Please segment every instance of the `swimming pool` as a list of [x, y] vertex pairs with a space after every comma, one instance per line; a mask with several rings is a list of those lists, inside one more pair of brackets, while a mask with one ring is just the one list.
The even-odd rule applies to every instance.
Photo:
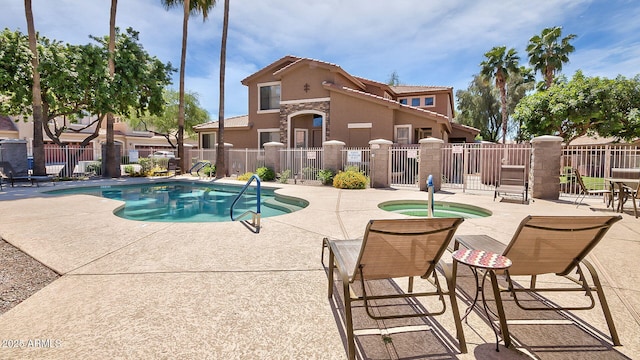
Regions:
[[[483, 208], [471, 205], [451, 202], [434, 201], [434, 217], [451, 217], [474, 218], [488, 217], [492, 215], [491, 211]], [[424, 217], [428, 217], [428, 202], [425, 200], [395, 200], [381, 203], [377, 206], [383, 210], [411, 216]]]
[[[62, 195], [73, 194], [87, 194], [111, 199], [124, 201], [125, 205], [117, 209], [114, 214], [123, 218], [140, 221], [169, 222], [225, 222], [230, 221], [229, 210], [231, 204], [241, 189], [241, 185], [215, 184], [206, 184], [195, 182], [174, 181], [170, 182], [150, 183], [130, 185], [113, 185], [94, 187], [83, 187], [50, 191], [46, 194]], [[261, 218], [281, 215], [297, 211], [307, 206], [308, 202], [302, 199], [284, 196], [275, 193], [276, 189], [261, 187]], [[256, 210], [256, 191], [254, 187], [249, 187], [234, 207], [234, 214], [238, 215], [248, 210]]]

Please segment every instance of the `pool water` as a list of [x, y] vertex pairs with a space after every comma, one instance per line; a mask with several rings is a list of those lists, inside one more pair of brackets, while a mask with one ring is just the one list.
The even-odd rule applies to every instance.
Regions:
[[[46, 193], [59, 195], [70, 194], [85, 194], [98, 196], [111, 199], [124, 201], [125, 205], [114, 212], [117, 216], [132, 220], [162, 222], [222, 222], [231, 221], [229, 213], [230, 206], [242, 187], [224, 184], [205, 184], [193, 182], [174, 181], [159, 183], [147, 184], [88, 187], [58, 190], [54, 190]], [[283, 196], [275, 194], [275, 189], [261, 187], [261, 218], [281, 215], [297, 211], [307, 206], [308, 202], [302, 199]], [[234, 207], [234, 213], [236, 217], [248, 210], [256, 211], [256, 191], [255, 187], [249, 187]]]
[[[477, 218], [492, 216], [492, 212], [486, 209], [472, 205], [450, 202], [436, 201], [434, 204], [434, 217], [450, 217]], [[428, 202], [425, 200], [398, 200], [383, 202], [377, 206], [383, 210], [410, 216], [423, 217], [428, 217]]]

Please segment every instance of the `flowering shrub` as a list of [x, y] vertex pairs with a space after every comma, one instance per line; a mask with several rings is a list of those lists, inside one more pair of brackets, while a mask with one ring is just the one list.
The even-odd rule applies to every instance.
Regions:
[[362, 189], [366, 188], [367, 183], [368, 179], [365, 175], [360, 172], [352, 170], [340, 172], [336, 174], [333, 180], [333, 186], [337, 188], [346, 189]]

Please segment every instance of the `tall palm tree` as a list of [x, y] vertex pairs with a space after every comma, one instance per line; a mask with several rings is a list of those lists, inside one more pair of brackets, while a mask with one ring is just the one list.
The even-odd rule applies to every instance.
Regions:
[[546, 88], [552, 87], [554, 77], [556, 73], [562, 70], [563, 64], [569, 61], [568, 55], [575, 51], [575, 47], [570, 44], [570, 41], [576, 37], [575, 33], [566, 36], [560, 40], [562, 28], [560, 26], [543, 29], [540, 35], [536, 35], [531, 38], [526, 49], [529, 57], [529, 63], [533, 66], [536, 71], [540, 71], [545, 80]]
[[216, 0], [161, 0], [167, 10], [174, 7], [181, 5], [184, 13], [183, 18], [182, 38], [181, 61], [179, 75], [179, 95], [178, 118], [178, 158], [180, 158], [182, 168], [185, 169], [184, 142], [185, 103], [184, 97], [185, 91], [184, 83], [186, 60], [186, 55], [188, 31], [188, 20], [190, 15], [202, 14], [203, 21], [206, 21], [210, 10], [215, 6]]
[[34, 161], [34, 168], [33, 170], [35, 175], [46, 175], [44, 152], [43, 129], [43, 113], [41, 92], [40, 75], [38, 68], [39, 64], [36, 35], [32, 9], [32, 4], [31, 0], [25, 0], [25, 13], [28, 30], [29, 46], [32, 53], [32, 74], [33, 79], [32, 88], [33, 124], [34, 130], [32, 146]]
[[[119, 161], [116, 161], [114, 131], [114, 116], [112, 112], [107, 113], [106, 136], [106, 148], [105, 173], [103, 173], [103, 177], [117, 177], [120, 175], [118, 169], [119, 165]], [[111, 0], [109, 31], [109, 41], [108, 48], [109, 56], [108, 61], [109, 75], [111, 80], [113, 80], [115, 73], [115, 28], [117, 8], [117, 0]]]
[[513, 48], [507, 50], [505, 46], [496, 46], [483, 55], [487, 58], [480, 64], [481, 68], [481, 74], [489, 79], [495, 79], [495, 83], [500, 92], [501, 104], [502, 130], [502, 139], [503, 145], [506, 141], [507, 125], [508, 116], [506, 86], [507, 80], [510, 74], [519, 73], [519, 57]]
[[219, 103], [218, 126], [218, 142], [216, 156], [216, 178], [223, 178], [226, 174], [226, 165], [224, 159], [224, 88], [225, 78], [226, 56], [226, 48], [228, 28], [229, 4], [229, 0], [225, 0], [224, 7], [224, 15], [222, 37], [221, 42], [220, 65], [219, 92]]

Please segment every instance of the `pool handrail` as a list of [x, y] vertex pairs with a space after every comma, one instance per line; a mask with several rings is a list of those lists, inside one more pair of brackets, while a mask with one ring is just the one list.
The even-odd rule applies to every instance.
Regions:
[[200, 176], [200, 175], [199, 171], [201, 170], [208, 165], [210, 165], [212, 164], [208, 161], [198, 161], [189, 169], [189, 173], [193, 175], [193, 172], [195, 168], [196, 170], [196, 175]]
[[[248, 215], [252, 215], [252, 221], [251, 225], [256, 229], [256, 232], [259, 232], [260, 226], [260, 222], [261, 212], [260, 208], [261, 202], [261, 181], [259, 177], [255, 174], [253, 174], [246, 183], [235, 198], [230, 207], [230, 217], [232, 221], [236, 221], [240, 220], [246, 224], [246, 221], [242, 220], [241, 219]], [[256, 183], [256, 211], [249, 210], [234, 218], [233, 211], [234, 207], [240, 198], [248, 188], [249, 186], [255, 179]]]

